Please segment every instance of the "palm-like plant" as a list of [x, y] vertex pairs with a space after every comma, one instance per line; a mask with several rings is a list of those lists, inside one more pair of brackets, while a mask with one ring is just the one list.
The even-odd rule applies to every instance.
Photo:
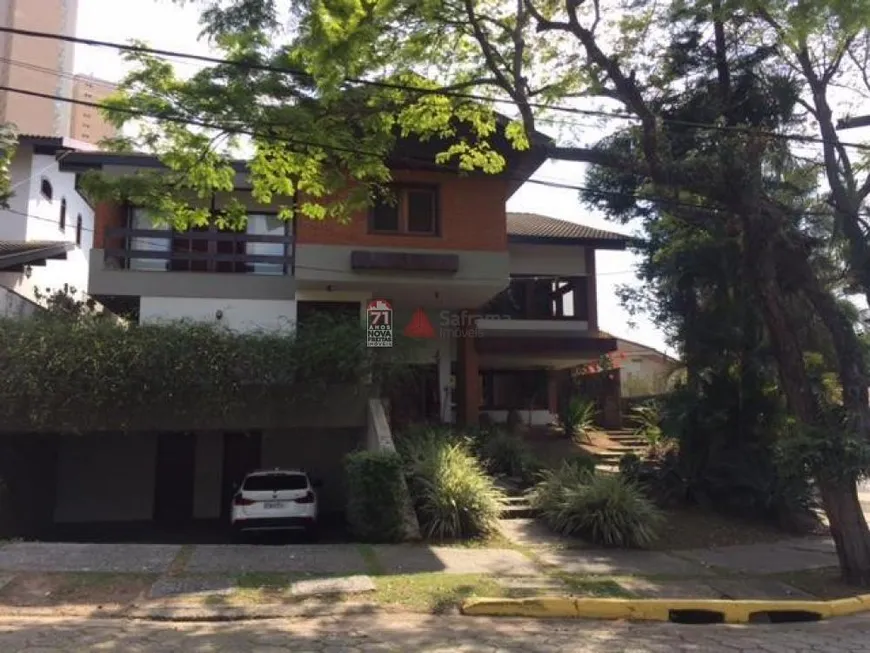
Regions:
[[594, 402], [575, 394], [565, 402], [560, 412], [560, 422], [566, 436], [570, 438], [585, 438], [588, 442], [590, 433], [593, 428], [597, 411]]

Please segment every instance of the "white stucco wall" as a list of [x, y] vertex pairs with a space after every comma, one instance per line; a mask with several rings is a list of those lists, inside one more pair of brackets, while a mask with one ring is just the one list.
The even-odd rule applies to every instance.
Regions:
[[[16, 191], [9, 206], [19, 213], [7, 211], [0, 212], [0, 238], [12, 240], [35, 241], [65, 241], [75, 244], [77, 216], [82, 215], [81, 244], [68, 252], [66, 260], [47, 261], [44, 266], [31, 266], [29, 276], [23, 273], [0, 273], [0, 283], [29, 299], [35, 299], [37, 292], [55, 291], [63, 288], [65, 284], [82, 294], [87, 288], [89, 269], [88, 261], [93, 242], [94, 222], [94, 211], [75, 189], [75, 174], [59, 171], [57, 160], [53, 155], [32, 155], [32, 150], [21, 146], [13, 161], [13, 185]], [[52, 184], [52, 199], [48, 200], [41, 194], [41, 182], [44, 177]], [[66, 200], [66, 229], [59, 229], [62, 200]]]
[[151, 520], [153, 514], [154, 486], [156, 463], [156, 437], [152, 435], [122, 434], [109, 434], [97, 436], [70, 436], [61, 438], [58, 453], [58, 479], [56, 495], [55, 521], [63, 523], [78, 522]]
[[511, 275], [542, 275], [565, 276], [580, 276], [586, 274], [586, 248], [581, 246], [559, 245], [511, 244], [509, 248], [510, 270]]
[[34, 314], [36, 311], [41, 310], [37, 304], [12, 291], [0, 286], [0, 317], [5, 318], [16, 318], [27, 317]]
[[224, 326], [231, 330], [239, 332], [292, 330], [297, 318], [296, 300], [274, 300], [150, 297], [142, 296], [140, 304], [140, 323], [154, 323], [178, 320], [190, 320], [198, 322], [206, 322]]

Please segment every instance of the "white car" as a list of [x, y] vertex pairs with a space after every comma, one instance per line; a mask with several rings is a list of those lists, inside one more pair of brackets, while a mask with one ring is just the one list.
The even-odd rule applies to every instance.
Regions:
[[250, 472], [244, 479], [233, 498], [231, 516], [232, 527], [236, 532], [247, 531], [280, 530], [296, 529], [311, 532], [315, 529], [318, 517], [318, 501], [313, 482], [305, 472], [297, 470], [274, 469], [274, 470]]

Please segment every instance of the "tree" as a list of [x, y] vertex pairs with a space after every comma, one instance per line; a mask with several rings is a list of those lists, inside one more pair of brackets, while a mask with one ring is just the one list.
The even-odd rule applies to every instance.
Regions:
[[16, 128], [12, 125], [7, 123], [5, 124], [0, 124], [0, 208], [8, 208], [9, 204], [9, 200], [13, 194], [10, 177], [12, 160], [18, 143], [18, 136]]
[[[400, 136], [447, 141], [436, 162], [492, 172], [503, 166], [504, 156], [490, 144], [499, 122], [494, 108], [508, 105], [515, 118], [503, 128], [514, 148], [528, 147], [550, 104], [584, 97], [616, 102], [629, 118], [625, 148], [586, 147], [570, 141], [551, 145], [550, 156], [617, 169], [636, 177], [636, 192], [653, 206], [701, 228], [705, 222], [696, 210], [673, 210], [677, 204], [694, 204], [717, 213], [740, 239], [745, 282], [757, 301], [788, 404], [800, 431], [826, 443], [868, 432], [867, 378], [863, 350], [852, 323], [810, 258], [814, 240], [800, 219], [807, 212], [805, 192], [789, 193], [786, 170], [770, 172], [771, 162], [787, 161], [788, 141], [782, 138], [800, 132], [799, 124], [771, 121], [764, 113], [746, 118], [735, 111], [743, 62], [754, 53], [768, 63], [770, 80], [787, 78], [786, 60], [762, 56], [783, 51], [793, 34], [803, 34], [802, 15], [777, 6], [769, 22], [757, 6], [713, 1], [658, 3], [641, 0], [516, 0], [309, 0], [294, 4], [294, 35], [288, 40], [281, 32], [274, 0], [205, 0], [204, 30], [229, 60], [182, 82], [165, 62], [137, 53], [139, 69], [127, 79], [111, 113], [120, 124], [132, 111], [161, 116], [163, 122], [146, 126], [136, 144], [158, 152], [171, 169], [171, 175], [126, 181], [128, 193], [182, 225], [209, 220], [206, 210], [189, 206], [190, 191], [203, 196], [232, 186], [231, 146], [245, 133], [254, 149], [250, 172], [255, 195], [260, 202], [299, 191], [304, 199], [298, 207], [285, 206], [283, 217], [340, 218], [367, 201], [391, 177], [387, 163]], [[816, 474], [846, 579], [870, 585], [870, 537], [855, 492], [856, 469], [850, 466], [844, 474]], [[707, 50], [713, 73], [704, 122], [678, 129], [664, 111], [669, 99], [682, 94], [690, 78], [661, 57], [674, 33], [674, 15], [682, 23], [695, 20], [711, 38], [695, 36], [694, 50]], [[792, 287], [815, 317], [832, 345], [848, 421], [831, 422], [829, 408], [814, 389], [814, 380], [783, 287]], [[244, 219], [241, 205], [219, 219], [232, 224]], [[686, 298], [698, 293], [690, 280], [680, 290]], [[761, 40], [766, 30], [774, 30], [774, 47]], [[185, 121], [198, 123], [202, 131], [179, 125]], [[333, 200], [345, 186], [350, 189], [339, 203]], [[850, 242], [850, 261], [860, 251]]]

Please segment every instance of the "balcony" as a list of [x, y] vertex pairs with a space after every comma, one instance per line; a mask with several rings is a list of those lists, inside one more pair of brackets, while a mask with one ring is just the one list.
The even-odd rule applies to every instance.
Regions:
[[500, 354], [536, 352], [542, 354], [568, 353], [583, 351], [611, 350], [613, 343], [601, 341], [594, 326], [589, 326], [594, 320], [591, 304], [594, 294], [590, 297], [589, 278], [584, 276], [565, 277], [547, 276], [513, 276], [507, 288], [481, 309], [476, 325], [481, 338], [477, 346], [481, 353]]
[[293, 299], [296, 293], [293, 275], [295, 242], [282, 223], [280, 233], [251, 233], [207, 229], [178, 232], [168, 229], [128, 227], [107, 227], [104, 231], [105, 249], [95, 249], [91, 251], [89, 293], [96, 296], [208, 297], [217, 298]]
[[292, 273], [292, 235], [256, 234], [210, 230], [184, 232], [180, 233], [164, 229], [125, 228], [107, 228], [105, 234], [107, 243], [123, 243], [123, 247], [112, 247], [104, 250], [105, 261], [123, 269], [146, 271], [172, 271], [282, 275]]
[[589, 318], [589, 302], [587, 277], [519, 277], [513, 276], [509, 286], [485, 306], [482, 312], [486, 315], [499, 320], [540, 321], [569, 321], [567, 328], [584, 330], [587, 326], [580, 326], [577, 322], [586, 323]]

